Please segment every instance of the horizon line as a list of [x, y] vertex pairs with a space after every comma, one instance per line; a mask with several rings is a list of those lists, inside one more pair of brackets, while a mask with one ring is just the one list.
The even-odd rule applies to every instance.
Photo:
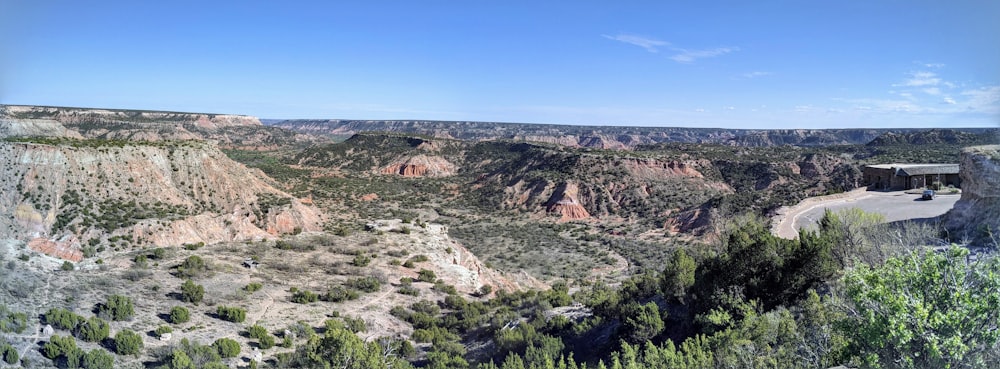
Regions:
[[755, 131], [800, 130], [890, 130], [895, 129], [918, 130], [951, 129], [957, 130], [972, 129], [1000, 129], [1000, 126], [926, 127], [866, 127], [844, 128], [738, 128], [716, 127], [699, 127], [680, 125], [632, 125], [561, 123], [522, 122], [478, 120], [464, 120], [396, 118], [388, 119], [354, 118], [267, 118], [251, 114], [204, 112], [144, 109], [71, 106], [19, 104], [0, 103], [0, 107], [26, 107], [89, 110], [127, 111], [157, 113], [189, 114], [194, 115], [227, 115], [249, 117], [261, 120], [262, 126], [264, 120], [273, 121], [342, 121], [415, 122], [468, 123], [483, 123], [513, 125], [529, 125], [602, 128], [608, 127], [644, 129], [658, 128], [663, 129], [680, 128], [689, 129]]

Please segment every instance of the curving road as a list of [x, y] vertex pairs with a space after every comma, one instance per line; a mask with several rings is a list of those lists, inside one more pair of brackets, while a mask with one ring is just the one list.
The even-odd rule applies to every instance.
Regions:
[[774, 230], [777, 235], [784, 238], [795, 238], [799, 229], [812, 226], [822, 217], [826, 209], [836, 211], [856, 207], [868, 212], [880, 213], [890, 222], [913, 219], [933, 218], [942, 215], [952, 208], [959, 199], [961, 195], [939, 195], [934, 200], [922, 201], [919, 194], [908, 194], [901, 191], [889, 192], [882, 192], [854, 191], [843, 196], [833, 197], [826, 199], [808, 199], [797, 205], [788, 209], [778, 220]]

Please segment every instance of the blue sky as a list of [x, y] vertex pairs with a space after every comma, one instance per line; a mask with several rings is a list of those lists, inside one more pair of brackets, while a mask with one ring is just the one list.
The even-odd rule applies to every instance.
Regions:
[[1000, 127], [1000, 1], [991, 1], [606, 1], [76, 1], [0, 0], [0, 103], [251, 114], [265, 118], [426, 119], [613, 125], [761, 128], [950, 127]]

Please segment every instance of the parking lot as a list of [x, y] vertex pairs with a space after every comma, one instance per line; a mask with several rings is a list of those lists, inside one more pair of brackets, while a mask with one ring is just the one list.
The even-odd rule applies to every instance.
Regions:
[[797, 230], [806, 227], [812, 226], [821, 219], [826, 209], [836, 211], [851, 208], [859, 208], [864, 211], [882, 214], [888, 222], [904, 220], [933, 218], [942, 215], [952, 208], [959, 199], [960, 195], [940, 194], [932, 200], [921, 200], [921, 194], [908, 194], [901, 191], [890, 192], [856, 191], [842, 197], [827, 200], [811, 202], [807, 205], [793, 207], [786, 212], [775, 229], [779, 236], [793, 239], [797, 234]]

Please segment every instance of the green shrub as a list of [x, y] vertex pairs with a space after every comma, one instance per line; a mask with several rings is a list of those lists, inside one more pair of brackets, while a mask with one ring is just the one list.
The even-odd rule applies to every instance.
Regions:
[[161, 325], [163, 326], [159, 326], [155, 331], [155, 334], [159, 337], [163, 336], [163, 334], [169, 333], [173, 333], [173, 329], [169, 326], [165, 325]]
[[414, 296], [419, 296], [420, 292], [418, 289], [410, 285], [406, 285], [402, 286], [397, 289], [397, 293], [405, 295]]
[[697, 268], [697, 262], [683, 249], [677, 249], [671, 256], [667, 262], [661, 277], [661, 292], [667, 297], [675, 301], [683, 303], [688, 290], [695, 284], [695, 272]]
[[641, 343], [646, 342], [662, 332], [665, 327], [658, 307], [653, 301], [642, 305], [634, 302], [626, 307], [626, 317], [623, 326], [628, 333], [627, 338], [636, 343]]
[[346, 317], [346, 315], [343, 319], [346, 324], [347, 328], [352, 332], [356, 333], [363, 332], [367, 330], [366, 322], [362, 318], [358, 317]]
[[190, 318], [190, 313], [188, 309], [182, 306], [174, 306], [169, 313], [169, 321], [174, 324], [179, 324], [188, 322]]
[[27, 326], [27, 314], [20, 312], [14, 312], [10, 310], [4, 305], [0, 305], [0, 332], [12, 333], [23, 333]]
[[137, 355], [143, 350], [143, 342], [142, 337], [137, 333], [128, 329], [122, 330], [117, 333], [114, 338], [114, 344], [115, 352], [120, 355]]
[[333, 234], [338, 236], [345, 237], [351, 235], [352, 231], [351, 229], [345, 226], [341, 225], [334, 228], [332, 232]]
[[41, 352], [43, 356], [49, 359], [55, 359], [68, 353], [72, 353], [79, 350], [76, 344], [76, 340], [72, 337], [68, 336], [65, 337], [57, 335], [53, 335], [43, 346]]
[[984, 329], [980, 327], [997, 327], [1000, 319], [996, 306], [1000, 298], [1000, 264], [995, 261], [968, 263], [969, 250], [953, 244], [949, 249], [939, 252], [913, 253], [888, 260], [883, 266], [874, 268], [862, 265], [849, 271], [844, 279], [849, 315], [840, 329], [850, 341], [853, 355], [865, 361], [862, 367], [909, 368], [995, 367], [997, 358], [997, 336], [994, 328]]
[[63, 261], [65, 262], [61, 265], [60, 269], [64, 271], [71, 271], [75, 269], [75, 266], [72, 262], [68, 261]]
[[108, 319], [115, 321], [122, 321], [131, 319], [134, 314], [134, 305], [132, 300], [126, 296], [116, 295], [108, 296], [106, 303], [99, 305], [99, 315]]
[[365, 254], [357, 254], [352, 261], [352, 265], [359, 267], [364, 267], [369, 265], [371, 261], [371, 257]]
[[257, 282], [253, 282], [246, 285], [243, 289], [245, 291], [249, 293], [253, 293], [261, 289], [262, 287], [262, 283]]
[[279, 240], [275, 242], [275, 248], [283, 250], [287, 250], [299, 252], [304, 252], [313, 251], [317, 248], [313, 243], [309, 242], [293, 240]]
[[408, 261], [410, 261], [414, 263], [425, 262], [429, 260], [427, 256], [422, 254], [418, 254], [408, 259]]
[[237, 323], [241, 323], [245, 321], [246, 315], [246, 310], [242, 308], [236, 307], [220, 306], [217, 307], [217, 315], [220, 319], [228, 321]]
[[114, 368], [114, 358], [107, 352], [101, 349], [94, 349], [83, 355], [81, 366], [85, 369], [99, 369]]
[[423, 313], [433, 317], [439, 315], [441, 310], [439, 306], [433, 302], [428, 300], [421, 300], [411, 305], [410, 309], [414, 311], [414, 312]]
[[229, 358], [236, 357], [240, 354], [241, 350], [240, 346], [238, 342], [232, 339], [228, 338], [221, 338], [213, 342], [212, 346], [215, 347], [219, 354], [223, 358]]
[[434, 283], [437, 278], [435, 273], [433, 271], [425, 269], [421, 269], [418, 273], [418, 277], [417, 280], [423, 282]]
[[256, 339], [260, 344], [260, 348], [265, 350], [274, 347], [274, 336], [269, 333], [266, 328], [262, 327], [258, 325], [254, 325], [247, 329], [247, 335], [251, 338]]
[[358, 292], [346, 288], [342, 286], [334, 286], [329, 289], [322, 297], [323, 301], [334, 302], [340, 302], [344, 301], [357, 299], [359, 296]]
[[74, 330], [74, 336], [88, 342], [98, 342], [109, 337], [110, 331], [110, 325], [105, 321], [97, 317], [93, 317], [78, 324]]
[[203, 300], [205, 290], [203, 286], [195, 284], [192, 280], [188, 279], [182, 284], [181, 289], [181, 301], [188, 302], [197, 305]]
[[369, 293], [378, 291], [381, 287], [381, 282], [377, 278], [370, 276], [367, 277], [353, 278], [346, 281], [345, 284], [349, 287], [356, 289], [360, 291]]
[[207, 263], [198, 255], [190, 255], [177, 269], [177, 276], [183, 278], [191, 278], [200, 276], [209, 270]]
[[271, 348], [275, 346], [275, 338], [273, 335], [269, 335], [263, 337], [259, 339], [259, 343], [260, 349], [267, 349]]
[[195, 365], [190, 357], [184, 351], [179, 349], [175, 349], [170, 356], [170, 363], [168, 367], [170, 369], [196, 369]]
[[412, 340], [418, 343], [427, 343], [431, 342], [435, 335], [430, 331], [426, 329], [416, 329], [411, 336]]
[[180, 340], [179, 344], [174, 345], [173, 351], [164, 358], [164, 362], [169, 364], [168, 368], [188, 368], [192, 369], [199, 368], [218, 368], [221, 360], [217, 347], [210, 345], [202, 345], [195, 341], [191, 341], [185, 338]]
[[71, 330], [86, 318], [84, 318], [65, 309], [59, 308], [51, 308], [42, 316], [45, 323], [53, 326], [54, 328], [66, 330]]
[[483, 285], [476, 291], [476, 295], [480, 297], [484, 297], [490, 295], [492, 292], [492, 286], [490, 285]]
[[253, 339], [260, 339], [263, 337], [270, 335], [267, 329], [259, 325], [254, 325], [249, 327], [247, 331], [249, 337]]
[[319, 297], [317, 294], [307, 290], [299, 290], [294, 292], [291, 298], [291, 301], [296, 303], [303, 304], [311, 303], [317, 301]]
[[440, 291], [449, 295], [456, 295], [457, 293], [457, 289], [452, 285], [448, 285], [440, 281], [439, 281], [434, 284], [434, 285], [433, 289], [436, 290]]
[[0, 345], [0, 357], [8, 364], [12, 365], [18, 362], [20, 358], [18, 351], [14, 347], [9, 344]]
[[257, 339], [260, 345], [260, 349], [267, 349], [273, 347], [275, 344], [274, 336], [269, 333], [266, 328], [258, 325], [255, 325], [248, 328], [248, 336], [253, 339]]

